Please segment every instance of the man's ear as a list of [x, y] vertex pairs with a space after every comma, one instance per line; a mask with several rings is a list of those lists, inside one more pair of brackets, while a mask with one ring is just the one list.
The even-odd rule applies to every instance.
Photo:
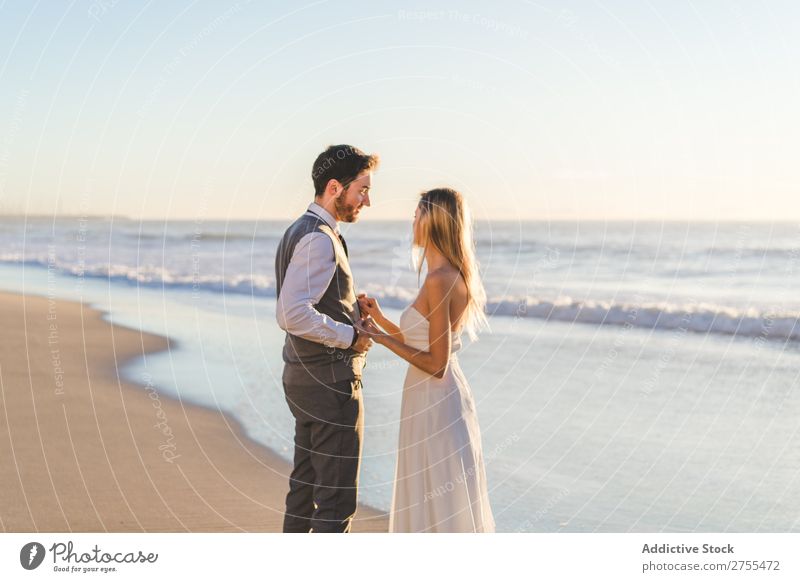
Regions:
[[336, 199], [344, 190], [341, 184], [338, 180], [334, 179], [330, 179], [326, 186], [326, 191], [330, 193]]

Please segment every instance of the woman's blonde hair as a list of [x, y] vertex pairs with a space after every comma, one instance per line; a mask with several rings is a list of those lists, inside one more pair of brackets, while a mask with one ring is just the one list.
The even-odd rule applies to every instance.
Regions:
[[[422, 258], [430, 244], [445, 257], [453, 267], [457, 269], [465, 282], [468, 294], [468, 304], [461, 321], [470, 339], [476, 339], [478, 330], [488, 327], [488, 321], [485, 313], [486, 295], [480, 276], [475, 251], [475, 242], [473, 236], [473, 225], [469, 210], [462, 196], [458, 191], [448, 188], [437, 188], [421, 194], [419, 205], [420, 214], [419, 221], [418, 243], [422, 248]], [[422, 273], [422, 259], [418, 263], [418, 274]]]

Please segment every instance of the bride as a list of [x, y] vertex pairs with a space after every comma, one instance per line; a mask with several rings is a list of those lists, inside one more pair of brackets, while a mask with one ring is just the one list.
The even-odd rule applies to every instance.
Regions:
[[456, 355], [461, 345], [460, 337], [463, 330], [474, 340], [477, 330], [488, 323], [484, 313], [485, 295], [477, 268], [468, 210], [461, 194], [451, 189], [441, 188], [423, 193], [415, 213], [413, 228], [414, 244], [422, 249], [427, 267], [427, 275], [416, 299], [403, 312], [397, 325], [386, 318], [375, 298], [359, 295], [359, 306], [364, 320], [357, 325], [359, 333], [369, 334], [374, 340], [410, 363], [403, 388], [398, 453], [389, 528], [391, 532], [494, 532], [495, 526], [489, 503], [478, 422], [473, 397]]

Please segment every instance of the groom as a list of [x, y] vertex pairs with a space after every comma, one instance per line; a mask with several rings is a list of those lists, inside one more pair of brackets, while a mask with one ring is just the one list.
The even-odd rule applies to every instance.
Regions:
[[287, 402], [295, 420], [295, 452], [283, 528], [283, 532], [349, 532], [356, 509], [356, 498], [363, 432], [363, 405], [361, 391], [361, 374], [371, 339], [359, 335], [353, 324], [360, 316], [345, 241], [339, 230], [339, 222], [355, 223], [363, 206], [370, 206], [369, 192], [372, 172], [378, 165], [378, 156], [366, 154], [352, 145], [331, 146], [318, 156], [311, 171], [316, 196], [305, 213], [288, 228], [278, 246], [275, 265], [277, 286], [277, 322], [285, 332], [283, 384]]

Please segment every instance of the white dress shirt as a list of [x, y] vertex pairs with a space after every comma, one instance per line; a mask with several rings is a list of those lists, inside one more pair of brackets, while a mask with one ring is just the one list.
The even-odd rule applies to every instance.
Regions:
[[[354, 329], [351, 325], [339, 322], [320, 312], [314, 307], [320, 300], [330, 284], [336, 269], [335, 254], [334, 243], [328, 235], [320, 232], [313, 232], [304, 236], [297, 242], [285, 274], [277, 302], [277, 322], [281, 329], [293, 335], [331, 347], [346, 349], [351, 346], [354, 335]], [[333, 230], [336, 234], [340, 234], [337, 220], [321, 206], [311, 202], [307, 211], [320, 216]]]

